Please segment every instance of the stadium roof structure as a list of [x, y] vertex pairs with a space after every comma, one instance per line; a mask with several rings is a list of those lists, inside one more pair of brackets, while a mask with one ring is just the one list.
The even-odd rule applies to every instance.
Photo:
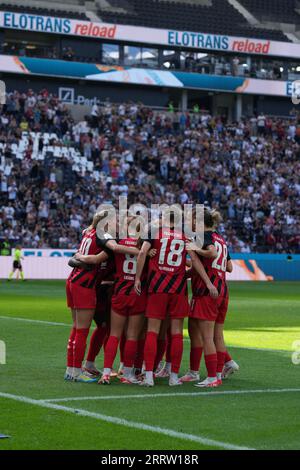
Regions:
[[[298, 42], [297, 29], [297, 24], [300, 24], [300, 16], [297, 11], [300, 6], [297, 0], [269, 0], [262, 2], [258, 0], [124, 0], [66, 0], [62, 3], [56, 0], [50, 2], [46, 0], [9, 0], [0, 4], [0, 10], [5, 10], [31, 13], [36, 14], [106, 22], [115, 24], [141, 26], [156, 28], [200, 32], [204, 33], [265, 39], [288, 42]], [[282, 23], [288, 23], [285, 28]]]

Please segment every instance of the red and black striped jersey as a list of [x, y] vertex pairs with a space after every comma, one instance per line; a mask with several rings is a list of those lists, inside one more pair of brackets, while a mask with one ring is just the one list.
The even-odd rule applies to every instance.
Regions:
[[[77, 268], [73, 269], [68, 279], [74, 284], [78, 284], [82, 287], [90, 288], [90, 289], [94, 288], [97, 280], [98, 269], [96, 265], [95, 268], [91, 270], [87, 271], [81, 268]], [[101, 242], [98, 238], [95, 229], [84, 232], [82, 240], [80, 246], [78, 250], [80, 254], [87, 255], [94, 255], [98, 254], [102, 251]]]
[[[217, 251], [218, 257], [213, 260], [208, 258], [200, 257], [201, 261], [210, 280], [217, 289], [221, 297], [227, 295], [226, 273], [227, 265], [227, 261], [231, 259], [228, 250], [226, 242], [223, 237], [216, 232], [205, 232], [204, 243], [203, 250], [210, 245], [214, 245]], [[197, 272], [193, 269], [192, 276], [192, 292], [194, 297], [208, 296], [209, 292], [204, 282]]]
[[[133, 255], [115, 253], [115, 264], [116, 268], [115, 281], [114, 295], [131, 295], [134, 291], [134, 287], [136, 271], [137, 263], [137, 256]], [[138, 243], [138, 240], [130, 238], [126, 238], [118, 241], [118, 244], [123, 245], [130, 247], [137, 247]]]
[[157, 250], [156, 255], [149, 260], [148, 277], [147, 284], [149, 293], [187, 294], [186, 269], [186, 256], [187, 258], [186, 243], [187, 240], [182, 231], [176, 229], [164, 228], [160, 228], [156, 237], [152, 239], [144, 240], [150, 243], [152, 248]]

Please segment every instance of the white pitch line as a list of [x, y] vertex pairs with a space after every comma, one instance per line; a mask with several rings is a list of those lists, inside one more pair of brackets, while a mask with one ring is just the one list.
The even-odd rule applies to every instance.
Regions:
[[174, 430], [132, 421], [89, 411], [83, 409], [79, 409], [57, 405], [23, 396], [19, 396], [0, 392], [0, 397], [24, 403], [58, 411], [62, 411], [80, 416], [92, 418], [101, 421], [126, 427], [151, 432], [169, 437], [180, 439], [197, 443], [207, 446], [220, 448], [230, 450], [255, 450], [250, 448], [236, 445], [229, 443], [215, 440], [204, 437], [186, 433], [180, 432]]
[[71, 397], [48, 399], [44, 399], [40, 402], [52, 403], [61, 402], [82, 401], [104, 400], [109, 400], [136, 399], [152, 398], [177, 397], [190, 397], [213, 396], [236, 395], [260, 394], [269, 393], [294, 393], [300, 392], [300, 388], [298, 389], [271, 389], [249, 390], [228, 391], [224, 391], [216, 392], [218, 391], [196, 392], [170, 393], [160, 393], [124, 395], [96, 396]]
[[[0, 321], [1, 319], [6, 320], [12, 320], [21, 322], [51, 326], [58, 326], [67, 327], [71, 328], [71, 324], [58, 322], [54, 322], [38, 320], [22, 318], [18, 317], [8, 316], [0, 316]], [[228, 347], [234, 349], [240, 349], [258, 351], [276, 353], [283, 353], [288, 354], [293, 351], [282, 350], [278, 350], [274, 349], [264, 348], [248, 347], [232, 345], [228, 344]], [[184, 341], [189, 341], [189, 339], [184, 337]]]
[[54, 322], [38, 320], [24, 318], [9, 316], [0, 316], [0, 319], [6, 320], [10, 320], [28, 323], [45, 325], [50, 326], [59, 326], [70, 327], [71, 329], [71, 324], [64, 323], [58, 322]]

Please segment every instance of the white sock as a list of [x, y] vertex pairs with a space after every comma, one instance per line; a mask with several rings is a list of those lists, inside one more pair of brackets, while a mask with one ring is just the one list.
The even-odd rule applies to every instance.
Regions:
[[103, 375], [108, 375], [109, 377], [111, 373], [111, 369], [109, 368], [104, 368], [103, 373]]
[[169, 372], [171, 372], [171, 363], [166, 362], [165, 365], [165, 370]]
[[170, 379], [170, 380], [175, 381], [179, 380], [178, 379], [178, 374], [176, 373], [171, 372]]
[[153, 381], [153, 372], [151, 371], [146, 371], [146, 380], [149, 381]]
[[80, 368], [76, 368], [74, 367], [73, 369], [72, 376], [75, 377], [79, 376], [82, 372], [82, 369]]
[[231, 360], [227, 362], [224, 364], [227, 366], [232, 366], [234, 362], [235, 361]]
[[197, 371], [190, 370], [190, 374], [193, 375], [198, 375], [199, 372]]
[[67, 367], [66, 372], [66, 374], [71, 375], [73, 374], [73, 367]]
[[119, 366], [119, 370], [122, 370], [124, 366], [124, 364], [122, 361]]
[[96, 367], [95, 368], [95, 363], [90, 361], [86, 361], [85, 366], [86, 368], [91, 369], [95, 369]]
[[222, 373], [217, 373], [217, 378], [218, 380], [222, 380]]
[[131, 376], [133, 371], [132, 368], [133, 367], [123, 367], [123, 373], [125, 377], [127, 377]]

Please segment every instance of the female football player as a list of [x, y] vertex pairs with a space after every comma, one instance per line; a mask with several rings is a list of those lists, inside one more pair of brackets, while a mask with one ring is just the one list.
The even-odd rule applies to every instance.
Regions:
[[[170, 386], [182, 385], [178, 378], [183, 350], [183, 322], [188, 313], [188, 305], [186, 275], [186, 238], [181, 229], [176, 229], [174, 213], [171, 213], [168, 221], [159, 228], [156, 236], [149, 236], [148, 240], [144, 241], [138, 257], [135, 287], [136, 293], [141, 294], [141, 277], [148, 253], [151, 248], [157, 249], [157, 254], [149, 261], [148, 278], [148, 298], [146, 314], [148, 321], [147, 333], [144, 352], [146, 373], [145, 380], [141, 382], [141, 386], [154, 387], [153, 372], [157, 350], [157, 341], [162, 322], [169, 316], [171, 328], [171, 372], [169, 382]], [[192, 261], [195, 261], [195, 268], [205, 280], [207, 288], [212, 296], [217, 296], [217, 291], [206, 274], [200, 260], [191, 252]]]
[[[66, 285], [67, 303], [72, 315], [73, 325], [68, 343], [67, 354], [67, 370], [65, 376], [65, 380], [72, 380], [80, 382], [91, 382], [96, 380], [82, 372], [82, 364], [84, 357], [89, 330], [95, 313], [96, 301], [96, 290], [97, 268], [87, 269], [78, 267], [73, 269], [67, 280]], [[78, 251], [82, 255], [98, 255], [99, 264], [106, 260], [108, 256], [103, 250], [101, 242], [97, 236], [96, 229], [98, 224], [104, 217], [104, 213], [96, 213], [90, 226], [83, 233], [83, 237]]]
[[[114, 252], [116, 270], [114, 291], [111, 303], [111, 318], [110, 335], [106, 344], [104, 356], [104, 368], [103, 375], [98, 384], [109, 384], [111, 371], [122, 335], [125, 331], [126, 337], [126, 341], [124, 349], [124, 359], [123, 373], [120, 379], [122, 383], [132, 384], [138, 382], [133, 373], [133, 368], [137, 353], [139, 337], [144, 323], [144, 313], [146, 306], [146, 292], [140, 297], [134, 292], [134, 284], [136, 268], [136, 261], [139, 251], [138, 246], [139, 242], [136, 236], [129, 237], [119, 241], [118, 246], [123, 248], [118, 248], [115, 240], [108, 239], [105, 244], [106, 248]], [[80, 256], [80, 260], [86, 263], [96, 262], [98, 257], [86, 257]]]
[[198, 387], [216, 387], [221, 384], [221, 378], [224, 365], [226, 350], [223, 334], [223, 327], [228, 307], [228, 290], [226, 282], [226, 272], [232, 272], [232, 265], [226, 242], [223, 237], [215, 231], [221, 220], [220, 214], [216, 211], [205, 210], [204, 215], [204, 222], [205, 230], [204, 245], [202, 249], [195, 248], [196, 253], [200, 256], [209, 278], [218, 291], [218, 298], [212, 298], [201, 278], [194, 271], [192, 274], [192, 289], [193, 297], [191, 303], [189, 317], [189, 332], [191, 340], [190, 365], [190, 372], [180, 380], [184, 382], [200, 380], [198, 373], [203, 349], [208, 376], [207, 379], [197, 384]]

